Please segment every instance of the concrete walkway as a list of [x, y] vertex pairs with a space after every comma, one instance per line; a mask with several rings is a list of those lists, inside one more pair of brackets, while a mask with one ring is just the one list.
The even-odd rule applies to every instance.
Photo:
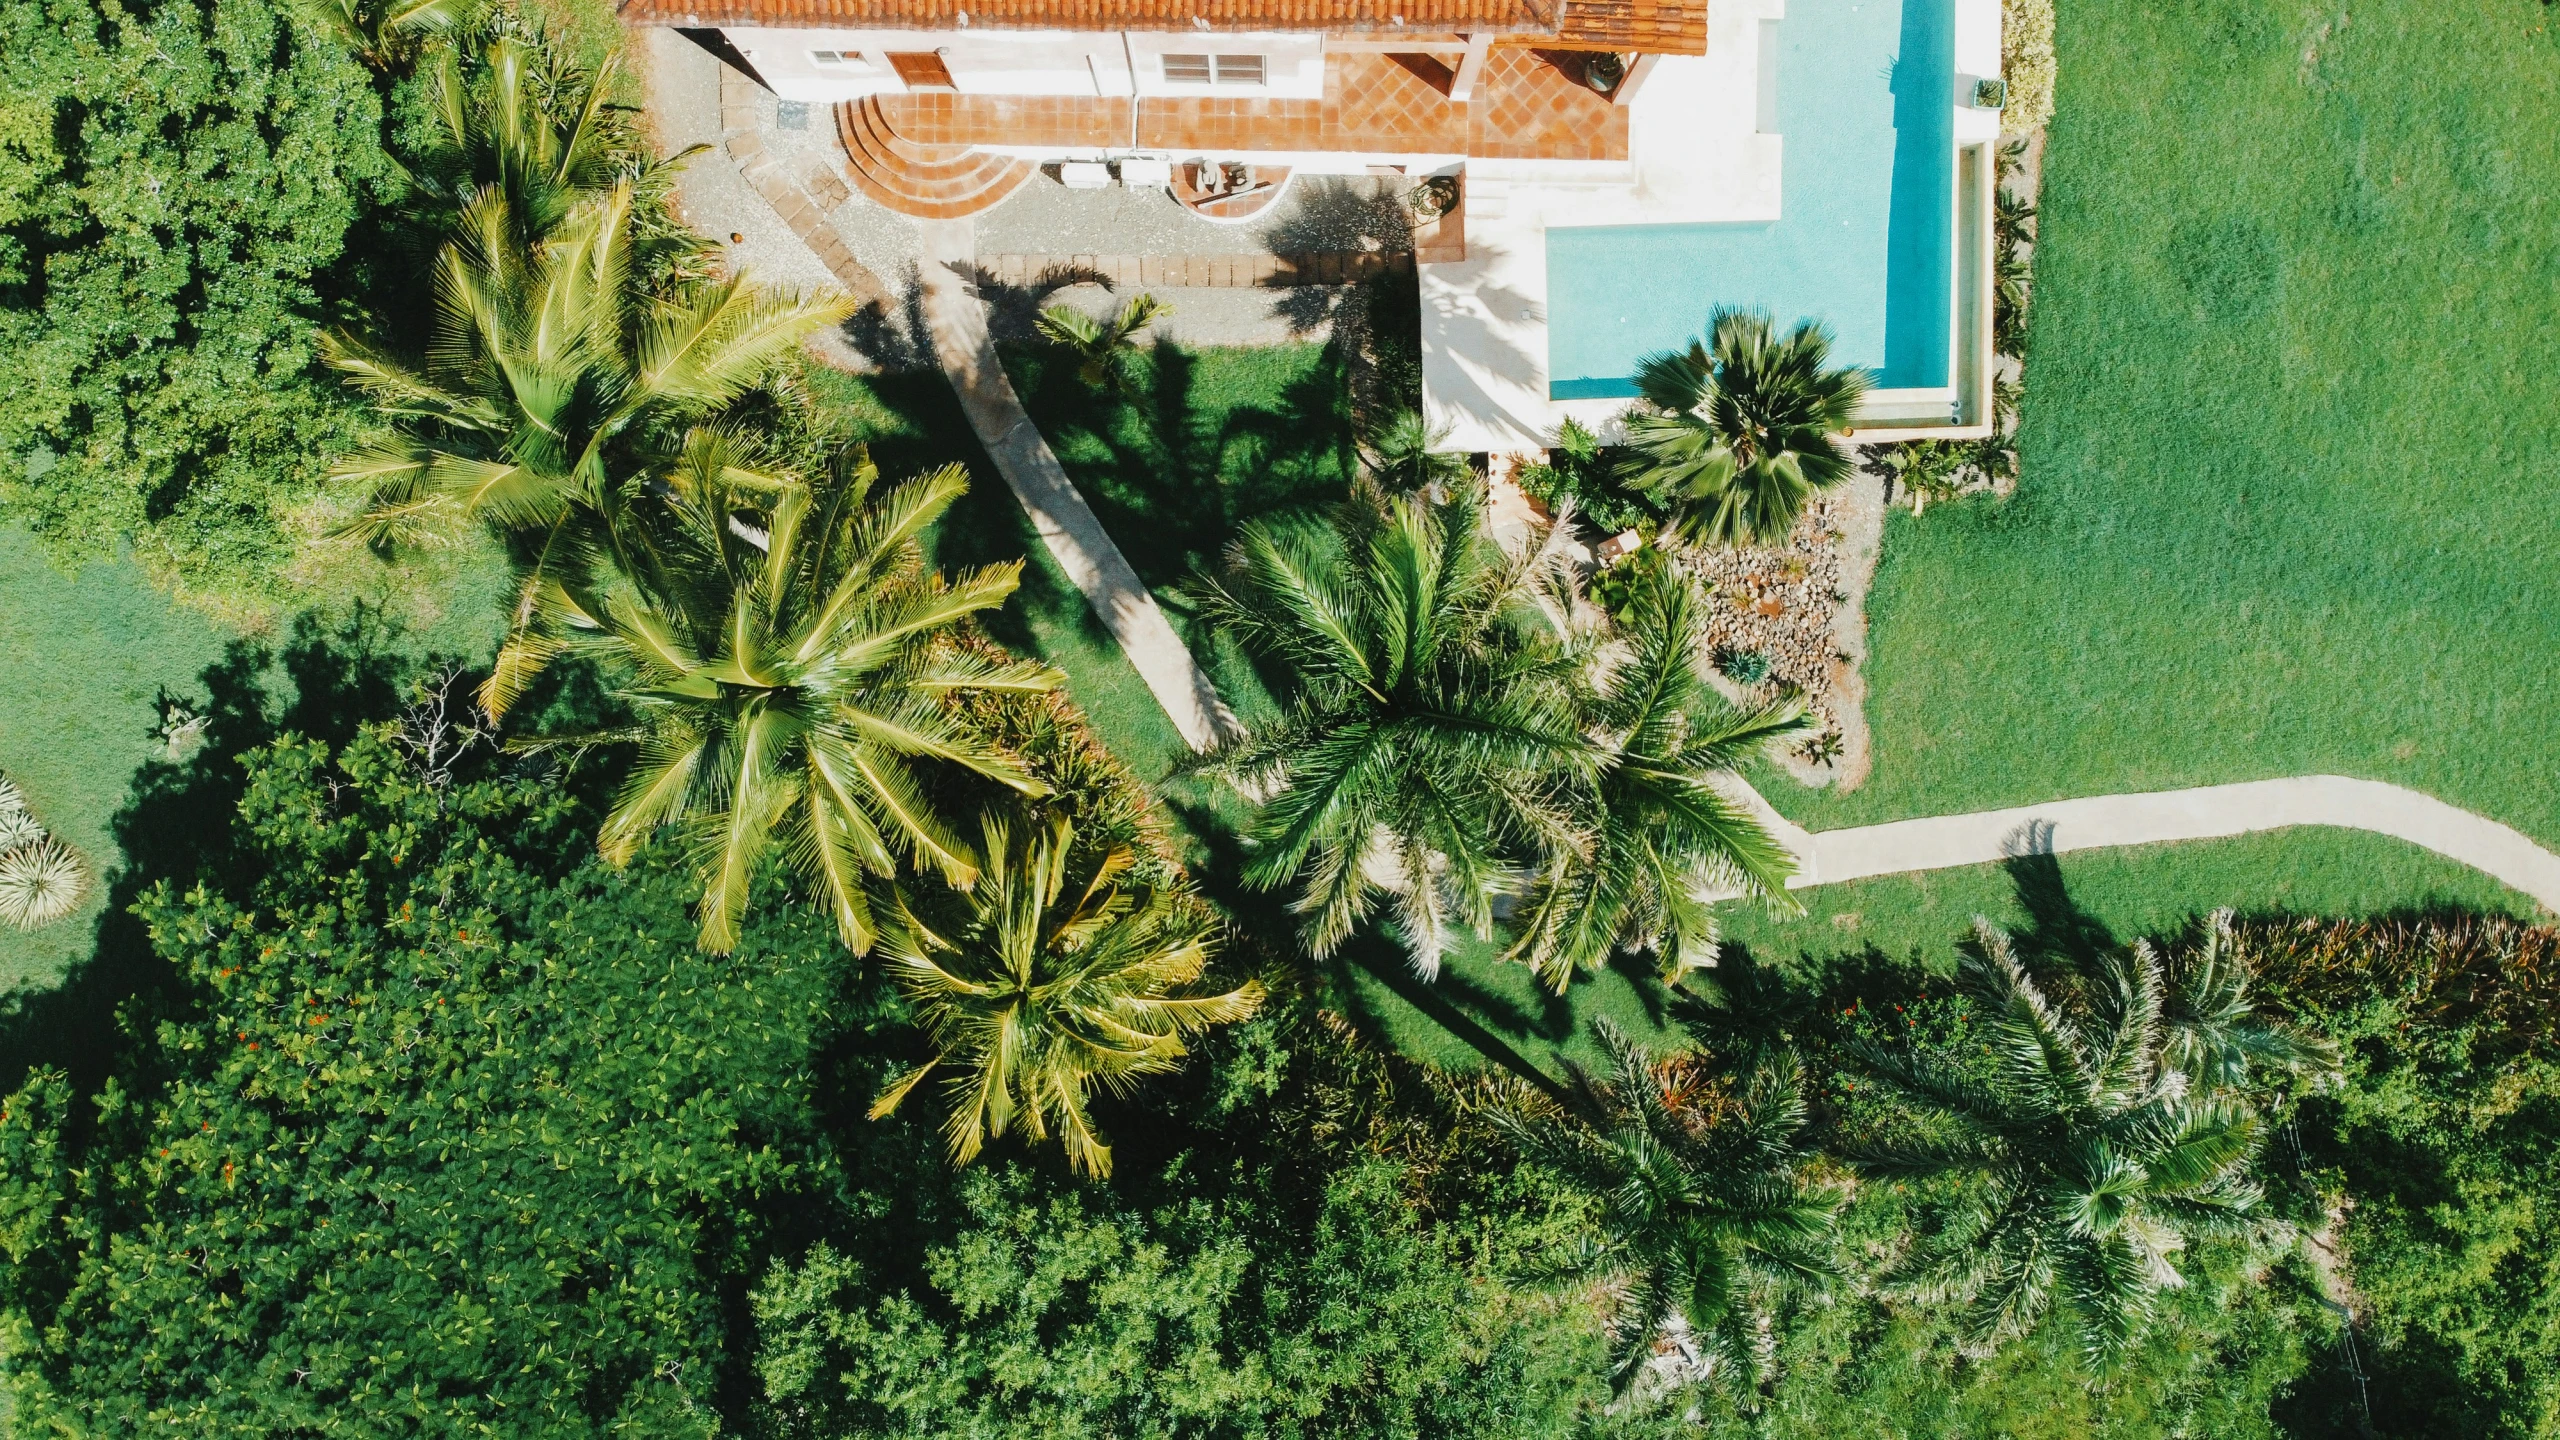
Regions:
[[1202, 751], [1239, 732], [1237, 722], [1029, 418], [1002, 368], [988, 334], [986, 311], [965, 277], [975, 270], [975, 234], [972, 220], [923, 221], [922, 309], [938, 361], [950, 380], [973, 429], [1060, 567], [1105, 624], [1189, 745]]
[[1790, 823], [1739, 780], [1728, 793], [1751, 808], [1799, 861], [1793, 889], [1891, 874], [1994, 862], [2016, 856], [2233, 836], [2304, 825], [2335, 826], [2393, 836], [2471, 866], [2538, 901], [2545, 909], [2560, 913], [2560, 858], [2514, 829], [2413, 790], [2381, 782], [2334, 776], [2309, 776], [2148, 793], [2106, 796], [1812, 833]]

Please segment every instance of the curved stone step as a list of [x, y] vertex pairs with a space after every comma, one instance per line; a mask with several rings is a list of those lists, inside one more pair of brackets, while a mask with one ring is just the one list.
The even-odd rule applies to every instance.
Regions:
[[900, 136], [874, 98], [837, 106], [837, 131], [848, 177], [870, 199], [898, 213], [924, 219], [953, 219], [977, 213], [998, 203], [1030, 178], [1033, 168], [1028, 162], [976, 152], [967, 146], [926, 145]]

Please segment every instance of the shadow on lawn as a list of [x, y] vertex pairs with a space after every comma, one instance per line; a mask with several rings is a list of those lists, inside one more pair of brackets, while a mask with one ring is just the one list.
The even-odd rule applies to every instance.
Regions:
[[129, 1037], [190, 1009], [194, 1001], [177, 969], [159, 955], [131, 907], [150, 887], [164, 882], [181, 891], [198, 882], [240, 894], [252, 880], [233, 845], [233, 820], [246, 787], [242, 755], [289, 732], [343, 746], [363, 724], [398, 713], [404, 682], [429, 662], [399, 648], [397, 630], [370, 610], [333, 625], [303, 615], [279, 650], [237, 640], [200, 676], [207, 725], [198, 748], [182, 759], [154, 759], [141, 766], [112, 828], [124, 862], [108, 876], [108, 896], [88, 958], [75, 963], [57, 987], [13, 994], [0, 1012], [0, 1090], [14, 1090], [34, 1067], [66, 1070], [78, 1094], [92, 1093], [112, 1069]]

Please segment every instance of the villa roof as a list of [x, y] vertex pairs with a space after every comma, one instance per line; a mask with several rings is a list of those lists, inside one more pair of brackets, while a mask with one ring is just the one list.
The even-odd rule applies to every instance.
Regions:
[[1704, 54], [1708, 0], [625, 0], [621, 13], [628, 22], [663, 25], [932, 30], [969, 28], [1094, 30], [1317, 31], [1379, 37], [1412, 35], [1417, 41], [1453, 33], [1492, 33], [1548, 42], [1560, 48], [1640, 50], [1659, 53]]

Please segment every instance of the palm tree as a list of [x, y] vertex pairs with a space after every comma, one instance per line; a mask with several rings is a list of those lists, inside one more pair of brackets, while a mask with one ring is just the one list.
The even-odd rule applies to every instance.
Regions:
[[521, 576], [512, 629], [479, 699], [494, 720], [557, 648], [575, 590], [593, 587], [599, 565], [630, 574], [650, 569], [648, 527], [636, 512], [643, 494], [663, 484], [690, 427], [715, 416], [775, 370], [809, 335], [848, 313], [842, 297], [809, 300], [754, 288], [739, 276], [653, 298], [631, 282], [634, 190], [627, 180], [576, 206], [530, 250], [520, 243], [521, 224], [498, 187], [486, 187], [465, 207], [459, 231], [437, 256], [431, 279], [437, 329], [417, 363], [350, 336], [329, 337], [326, 355], [392, 422], [395, 438], [340, 462], [333, 477], [371, 488], [365, 510], [346, 532], [381, 543], [433, 541], [460, 521], [480, 519], [510, 538]]
[[1830, 437], [1852, 425], [1870, 385], [1866, 370], [1828, 368], [1829, 332], [1811, 321], [1801, 323], [1781, 340], [1765, 313], [1718, 309], [1711, 318], [1710, 342], [1647, 357], [1638, 367], [1637, 385], [1645, 404], [1628, 412], [1623, 424], [1640, 464], [1630, 483], [1653, 496], [1670, 513], [1665, 532], [1691, 543], [1728, 546], [1782, 541], [1813, 494], [1847, 479], [1854, 467]]
[[939, 1055], [892, 1083], [870, 1110], [874, 1119], [886, 1116], [928, 1075], [948, 1064], [951, 1111], [945, 1128], [955, 1162], [964, 1164], [1018, 1123], [1036, 1141], [1058, 1135], [1073, 1166], [1091, 1175], [1108, 1176], [1112, 1158], [1085, 1109], [1096, 1085], [1121, 1093], [1138, 1077], [1172, 1070], [1185, 1053], [1182, 1035], [1249, 1017], [1264, 996], [1258, 981], [1213, 997], [1179, 997], [1171, 992], [1197, 981], [1212, 954], [1204, 909], [1173, 884], [1136, 881], [1137, 858], [1127, 846], [1079, 848], [1065, 815], [1021, 827], [991, 813], [982, 820], [986, 870], [974, 889], [939, 897], [959, 914], [938, 928], [919, 917], [904, 892], [882, 942]]
[[1448, 431], [1434, 432], [1418, 412], [1408, 410], [1398, 413], [1368, 439], [1365, 456], [1370, 474], [1388, 493], [1416, 493], [1438, 485], [1444, 489], [1467, 482], [1473, 470], [1465, 455], [1434, 448], [1446, 439]]
[[1993, 1067], [1979, 1075], [1914, 1050], [1867, 1046], [1857, 1053], [1863, 1067], [1913, 1105], [1923, 1123], [1892, 1142], [1865, 1147], [1851, 1157], [1870, 1174], [1899, 1178], [1968, 1178], [1952, 1219], [1921, 1251], [1923, 1297], [1970, 1299], [1976, 1342], [1993, 1344], [2030, 1330], [2060, 1292], [2076, 1310], [2087, 1352], [2102, 1365], [2119, 1355], [2148, 1319], [2158, 1292], [2184, 1284], [2174, 1258], [2192, 1239], [2259, 1235], [2269, 1226], [2253, 1215], [2260, 1197], [2247, 1175], [2259, 1135], [2257, 1114], [2233, 1096], [2206, 1093], [2164, 1055], [2166, 986], [2160, 965], [2148, 948], [2107, 958], [2091, 978], [2088, 1001], [2067, 1014], [2023, 970], [2005, 933], [1978, 919], [1979, 952], [1967, 958], [1968, 983], [1985, 1007]]
[[2213, 911], [2196, 948], [2159, 957], [2147, 939], [2135, 942], [2138, 957], [2161, 968], [2166, 986], [2161, 1020], [2163, 1062], [2209, 1091], [2234, 1092], [2247, 1090], [2256, 1075], [2331, 1071], [2337, 1066], [2337, 1047], [2322, 1038], [2296, 1035], [2257, 1018], [2248, 994], [2250, 975], [2237, 938], [2231, 909]]
[[1705, 677], [1706, 627], [1694, 584], [1667, 566], [1641, 576], [1624, 631], [1629, 653], [1604, 677], [1591, 703], [1590, 722], [1602, 741], [1586, 799], [1573, 808], [1593, 820], [1593, 833], [1584, 847], [1561, 850], [1526, 906], [1512, 957], [1526, 962], [1560, 995], [1577, 971], [1595, 969], [1619, 948], [1656, 950], [1668, 978], [1714, 962], [1717, 946], [1712, 904], [1716, 897], [1745, 893], [1791, 908], [1784, 886], [1794, 859], [1745, 809], [1716, 788], [1712, 780], [1807, 725], [1799, 706], [1739, 708], [1727, 703]]
[[1030, 796], [1044, 787], [954, 719], [950, 702], [971, 692], [1043, 692], [1059, 682], [1044, 666], [995, 663], [936, 640], [961, 619], [999, 605], [1018, 585], [1019, 562], [969, 572], [948, 583], [925, 567], [917, 540], [968, 487], [960, 467], [948, 466], [875, 497], [876, 470], [855, 446], [812, 479], [771, 480], [730, 437], [698, 431], [671, 477], [663, 563], [634, 571], [639, 583], [572, 601], [571, 642], [635, 676], [623, 693], [640, 720], [613, 738], [637, 740], [642, 752], [598, 838], [607, 861], [624, 864], [654, 829], [675, 825], [689, 840], [702, 883], [700, 947], [718, 954], [734, 948], [757, 862], [778, 844], [856, 952], [867, 952], [877, 934], [866, 886], [910, 861], [965, 889], [977, 878], [977, 857], [934, 811], [916, 764], [955, 765]]
[[298, 0], [293, 9], [315, 27], [334, 36], [367, 63], [385, 70], [433, 39], [451, 34], [478, 17], [482, 8], [477, 0]]
[[1596, 1027], [1609, 1060], [1604, 1077], [1573, 1069], [1572, 1094], [1586, 1121], [1555, 1112], [1533, 1118], [1499, 1115], [1525, 1154], [1598, 1204], [1601, 1241], [1570, 1258], [1568, 1272], [1602, 1279], [1624, 1297], [1611, 1331], [1611, 1379], [1622, 1394], [1638, 1380], [1661, 1339], [1688, 1335], [1703, 1359], [1735, 1379], [1765, 1374], [1770, 1301], [1785, 1288], [1829, 1276], [1828, 1242], [1841, 1195], [1807, 1181], [1806, 1110], [1793, 1057], [1768, 1058], [1736, 1087], [1711, 1086], [1692, 1056], [1654, 1063], [1605, 1018]]
[[1481, 485], [1465, 484], [1442, 500], [1361, 493], [1325, 518], [1261, 518], [1242, 527], [1224, 573], [1200, 588], [1208, 622], [1293, 674], [1297, 687], [1284, 715], [1209, 753], [1200, 763], [1266, 798], [1248, 831], [1257, 847], [1244, 879], [1263, 890], [1298, 884], [1310, 950], [1328, 956], [1390, 895], [1400, 936], [1420, 974], [1436, 976], [1446, 932], [1455, 925], [1490, 937], [1493, 893], [1512, 879], [1507, 854], [1572, 843], [1575, 828], [1563, 782], [1592, 765], [1595, 748], [1580, 730], [1575, 687], [1586, 660], [1565, 622], [1564, 567], [1554, 537], [1508, 554], [1480, 526]]
[[1105, 322], [1067, 304], [1044, 307], [1036, 322], [1041, 335], [1076, 356], [1079, 378], [1089, 387], [1126, 391], [1130, 388], [1129, 365], [1138, 352], [1138, 337], [1157, 321], [1173, 312], [1171, 303], [1143, 291], [1129, 300], [1115, 317]]

